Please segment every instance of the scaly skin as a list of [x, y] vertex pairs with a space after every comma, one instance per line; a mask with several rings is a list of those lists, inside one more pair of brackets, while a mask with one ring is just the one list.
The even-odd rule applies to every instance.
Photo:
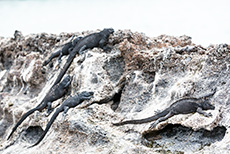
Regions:
[[8, 138], [9, 139], [16, 130], [19, 125], [30, 115], [36, 111], [40, 111], [40, 112], [44, 109], [48, 107], [48, 111], [49, 113], [52, 109], [51, 108], [51, 103], [56, 100], [60, 99], [62, 97], [66, 94], [71, 82], [71, 78], [68, 74], [62, 81], [62, 82], [58, 84], [53, 86], [47, 94], [41, 103], [36, 107], [30, 110], [24, 114], [21, 118], [16, 124], [12, 130]]
[[76, 55], [77, 54], [84, 54], [84, 50], [91, 49], [95, 47], [100, 47], [98, 48], [106, 49], [106, 44], [111, 33], [112, 35], [114, 31], [111, 27], [110, 29], [105, 29], [98, 33], [94, 33], [84, 37], [78, 41], [78, 42], [71, 52], [70, 53], [68, 58], [63, 68], [60, 72], [54, 84], [54, 85], [58, 83], [62, 78], [70, 66], [72, 62]]
[[209, 103], [208, 99], [215, 94], [215, 91], [210, 94], [206, 96], [199, 98], [186, 98], [180, 99], [175, 102], [172, 104], [167, 108], [161, 112], [153, 116], [147, 118], [135, 120], [128, 120], [116, 123], [113, 123], [114, 126], [119, 126], [127, 124], [140, 124], [147, 123], [152, 121], [156, 121], [152, 124], [151, 124], [150, 128], [153, 128], [159, 123], [166, 120], [171, 117], [175, 115], [181, 114], [185, 114], [197, 112], [207, 117], [212, 115], [206, 113], [202, 111], [205, 110], [213, 110], [216, 108], [211, 104]]
[[54, 121], [59, 114], [60, 113], [64, 111], [65, 115], [66, 114], [69, 108], [73, 108], [80, 104], [85, 100], [88, 100], [92, 98], [94, 93], [93, 92], [89, 92], [83, 91], [85, 92], [81, 92], [81, 93], [74, 96], [70, 97], [66, 100], [63, 103], [55, 112], [48, 123], [46, 128], [44, 132], [38, 141], [33, 145], [31, 147], [38, 145], [43, 139], [47, 133], [51, 126]]
[[82, 37], [78, 37], [72, 41], [69, 42], [63, 45], [63, 47], [59, 50], [51, 54], [51, 56], [47, 59], [49, 60], [44, 61], [43, 66], [45, 66], [54, 58], [59, 57], [59, 60], [61, 60], [61, 57], [65, 55], [68, 55], [75, 46], [77, 43]]

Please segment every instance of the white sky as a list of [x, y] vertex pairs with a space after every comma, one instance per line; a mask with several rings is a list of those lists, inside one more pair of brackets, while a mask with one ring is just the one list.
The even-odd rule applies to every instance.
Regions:
[[79, 32], [87, 30], [104, 29], [102, 28], [111, 27], [116, 30], [121, 29], [130, 29], [134, 31], [142, 32], [151, 37], [155, 37], [159, 35], [164, 34], [176, 36], [185, 35], [191, 36], [194, 43], [206, 46], [210, 44], [222, 43], [226, 43], [230, 44], [230, 0], [115, 0], [34, 0], [0, 0], [0, 36], [9, 37], [13, 36], [14, 30], [20, 30], [25, 35], [32, 33], [36, 33], [43, 32], [59, 34], [61, 32]]

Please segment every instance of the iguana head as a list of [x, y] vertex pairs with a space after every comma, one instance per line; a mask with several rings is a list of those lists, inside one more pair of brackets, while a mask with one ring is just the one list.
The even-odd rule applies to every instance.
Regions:
[[213, 90], [212, 88], [212, 92], [202, 98], [202, 102], [204, 103], [201, 103], [201, 108], [204, 110], [214, 110], [215, 108], [215, 106], [210, 103], [210, 98], [213, 97], [213, 96], [216, 92], [217, 88], [214, 88]]
[[105, 35], [109, 36], [109, 35], [114, 33], [114, 29], [112, 28], [107, 28], [103, 29], [102, 33], [106, 34]]
[[72, 45], [75, 46], [77, 43], [82, 37], [78, 37], [76, 38], [72, 41]]
[[201, 106], [203, 110], [214, 110], [215, 108], [215, 106], [210, 103], [209, 100], [205, 100], [205, 101], [201, 103]]
[[93, 98], [94, 92], [90, 92], [85, 91], [81, 92], [79, 95], [78, 94], [80, 101], [88, 100], [92, 98]]
[[66, 89], [70, 84], [72, 79], [70, 75], [68, 74], [66, 75], [65, 75], [63, 80], [61, 81], [60, 85], [65, 87]]

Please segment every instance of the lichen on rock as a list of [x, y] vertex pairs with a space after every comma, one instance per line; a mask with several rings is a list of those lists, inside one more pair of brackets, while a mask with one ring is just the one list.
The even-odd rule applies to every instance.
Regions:
[[[8, 142], [7, 137], [13, 126], [26, 111], [39, 104], [59, 72], [59, 67], [57, 59], [52, 60], [53, 65], [42, 66], [42, 64], [51, 53], [61, 47], [73, 37], [82, 36], [93, 33], [89, 30], [81, 33], [62, 33], [58, 35], [43, 33], [24, 36], [18, 31], [13, 38], [0, 38], [0, 147], [1, 153], [29, 153], [33, 152], [42, 153], [88, 153], [140, 153], [177, 152], [182, 153], [191, 152], [196, 153], [221, 152], [225, 153], [230, 150], [229, 143], [229, 117], [230, 84], [229, 80], [230, 52], [230, 45], [225, 44], [211, 45], [207, 48], [194, 44], [189, 36], [182, 36], [176, 37], [164, 35], [152, 38], [140, 33], [127, 30], [118, 30], [109, 38], [108, 45], [113, 48], [110, 52], [97, 48], [87, 51], [86, 59], [80, 63], [81, 56], [76, 56], [67, 73], [74, 77], [68, 95], [74, 95], [80, 91], [94, 91], [94, 98], [88, 102], [93, 101], [99, 102], [85, 108], [77, 107], [69, 110], [67, 116], [59, 115], [42, 142], [37, 146], [27, 149], [27, 147], [34, 143], [39, 133], [43, 131], [52, 114], [46, 117], [44, 112], [38, 112], [28, 117], [13, 135]], [[156, 130], [149, 130], [150, 123], [136, 125], [114, 126], [110, 123], [126, 119], [139, 119], [151, 116], [157, 112], [163, 110], [178, 99], [186, 97], [200, 97], [205, 95], [216, 88], [216, 94], [210, 99], [216, 110], [208, 110], [213, 116], [208, 118], [196, 113], [177, 115], [157, 125]], [[67, 96], [53, 103], [54, 108], [65, 100]], [[180, 142], [179, 140], [188, 134], [192, 137]], [[61, 68], [63, 66], [67, 58], [62, 56]], [[151, 140], [145, 137], [151, 135]], [[184, 147], [186, 143], [190, 145]]]

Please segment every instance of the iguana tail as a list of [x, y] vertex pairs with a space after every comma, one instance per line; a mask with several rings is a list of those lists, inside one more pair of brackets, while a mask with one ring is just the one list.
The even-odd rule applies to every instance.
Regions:
[[62, 78], [70, 66], [74, 59], [77, 53], [79, 53], [79, 54], [83, 52], [86, 48], [88, 46], [84, 45], [83, 46], [79, 48], [79, 47], [74, 48], [69, 55], [69, 56], [63, 68], [60, 72], [56, 80], [53, 85], [53, 86], [60, 82]]
[[49, 60], [44, 61], [43, 66], [45, 66], [49, 63], [50, 63], [52, 59], [58, 57], [60, 55], [59, 51], [61, 50], [58, 50], [58, 51], [52, 54], [51, 55], [48, 59]]
[[62, 78], [70, 66], [73, 61], [74, 58], [77, 53], [76, 51], [76, 54], [72, 55], [70, 54], [68, 58], [66, 63], [65, 64], [63, 68], [58, 75], [58, 76], [54, 84], [53, 85], [53, 86], [60, 82]]
[[8, 141], [9, 139], [16, 130], [19, 125], [30, 115], [37, 110], [39, 110], [39, 111], [46, 107], [46, 105], [44, 102], [43, 104], [39, 104], [37, 107], [30, 110], [24, 114], [21, 118], [16, 124], [12, 130], [10, 134], [7, 139]]
[[64, 111], [60, 108], [58, 108], [53, 115], [48, 123], [44, 132], [40, 138], [34, 145], [33, 145], [29, 147], [33, 147], [39, 144], [43, 139], [47, 133], [54, 121], [61, 111]]
[[115, 126], [119, 126], [127, 124], [141, 124], [150, 122], [158, 119], [159, 118], [164, 116], [167, 115], [168, 111], [167, 109], [153, 116], [147, 118], [135, 120], [128, 120], [116, 123], [111, 123]]
[[213, 88], [215, 89], [213, 89], [211, 90], [213, 91], [202, 98], [208, 99], [213, 96], [216, 92], [217, 88]]

